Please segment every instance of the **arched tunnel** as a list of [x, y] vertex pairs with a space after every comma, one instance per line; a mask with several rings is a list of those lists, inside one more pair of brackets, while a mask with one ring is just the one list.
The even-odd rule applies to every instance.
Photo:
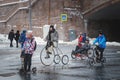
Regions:
[[88, 32], [90, 37], [96, 37], [97, 35], [98, 30], [103, 30], [104, 33], [108, 41], [115, 41], [120, 42], [120, 1], [119, 3], [115, 3], [101, 9], [97, 11], [90, 15], [89, 14], [88, 21]]

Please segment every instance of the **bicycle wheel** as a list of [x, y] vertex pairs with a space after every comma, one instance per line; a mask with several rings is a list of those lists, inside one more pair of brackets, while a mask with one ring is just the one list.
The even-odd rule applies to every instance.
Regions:
[[60, 59], [60, 55], [58, 54], [57, 53], [54, 57], [54, 62], [55, 64], [59, 64], [61, 60]]
[[106, 61], [106, 58], [104, 56], [101, 61], [103, 63], [107, 62]]
[[64, 65], [68, 64], [69, 60], [69, 57], [67, 55], [63, 55], [62, 58], [62, 62]]
[[93, 49], [89, 49], [87, 52], [87, 56], [90, 58], [94, 57], [94, 50]]
[[89, 58], [88, 61], [89, 65], [92, 66], [94, 65], [94, 59], [93, 58]]
[[45, 47], [41, 50], [40, 55], [40, 59], [42, 64], [46, 66], [51, 66], [49, 65], [53, 64], [53, 63], [54, 58], [55, 54], [53, 49], [50, 55], [49, 53], [50, 58], [45, 59], [47, 58], [45, 58], [47, 54], [46, 51]]

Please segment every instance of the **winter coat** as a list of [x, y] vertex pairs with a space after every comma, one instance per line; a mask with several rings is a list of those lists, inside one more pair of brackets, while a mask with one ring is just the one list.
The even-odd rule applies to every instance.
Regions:
[[90, 49], [91, 45], [88, 43], [86, 43], [81, 47], [86, 50]]
[[85, 43], [86, 39], [86, 33], [85, 33], [81, 36], [83, 36], [83, 38], [82, 42]]
[[14, 32], [10, 31], [8, 37], [8, 39], [13, 40], [14, 38]]
[[19, 40], [20, 43], [23, 43], [24, 42], [26, 38], [26, 34], [25, 33], [21, 33]]
[[26, 33], [25, 32], [21, 33], [21, 34], [19, 38], [19, 43], [21, 43], [21, 49], [23, 46], [23, 44], [26, 39]]
[[78, 39], [78, 46], [81, 47], [82, 46], [81, 42], [83, 41], [83, 37], [81, 35]]
[[15, 40], [18, 41], [20, 36], [20, 34], [19, 33], [15, 33]]
[[[34, 51], [34, 47], [35, 47], [35, 39], [33, 39], [33, 40], [32, 39], [29, 39], [27, 38], [25, 40], [24, 44], [23, 44], [23, 48], [22, 49], [23, 51], [25, 51], [25, 54], [33, 54]], [[31, 40], [32, 40], [32, 41]]]
[[46, 39], [48, 42], [50, 38], [50, 41], [54, 42], [58, 42], [58, 37], [59, 39], [58, 33], [59, 32], [55, 31], [51, 33], [49, 37], [49, 33], [47, 36]]
[[100, 36], [98, 36], [93, 43], [93, 44], [98, 43], [100, 48], [106, 48], [106, 39], [104, 35]]

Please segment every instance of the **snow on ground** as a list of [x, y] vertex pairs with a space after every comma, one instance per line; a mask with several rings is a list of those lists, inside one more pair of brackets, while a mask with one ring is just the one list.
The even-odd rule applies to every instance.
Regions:
[[9, 42], [8, 37], [8, 35], [2, 34], [0, 34], [0, 43], [8, 43]]
[[35, 37], [35, 41], [36, 39], [37, 44], [42, 45], [46, 44], [46, 43], [43, 39], [39, 37]]
[[[0, 42], [1, 46], [0, 47], [5, 46], [4, 44], [6, 44], [7, 42], [7, 45], [10, 41], [8, 39], [8, 35], [4, 34], [0, 34]], [[78, 41], [78, 39], [76, 39], [70, 42], [66, 42], [61, 40], [59, 40], [59, 44], [63, 44], [72, 45], [77, 45]], [[44, 41], [45, 40], [39, 37], [35, 37], [35, 39], [38, 45], [45, 45], [47, 43]], [[109, 46], [120, 46], [120, 43], [118, 42], [114, 42], [116, 41], [112, 42], [108, 42], [106, 43], [108, 47]], [[91, 44], [92, 44], [95, 38], [89, 38]], [[15, 43], [15, 40], [12, 42]]]
[[118, 42], [114, 42], [116, 41], [112, 42], [107, 42], [106, 44], [109, 46], [120, 46], [120, 43]]

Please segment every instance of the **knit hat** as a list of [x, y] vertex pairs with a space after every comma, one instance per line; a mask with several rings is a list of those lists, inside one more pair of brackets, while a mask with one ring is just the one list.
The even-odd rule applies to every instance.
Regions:
[[99, 30], [99, 34], [103, 34], [103, 31], [101, 30]]
[[52, 25], [50, 25], [50, 28], [54, 29], [54, 26]]

